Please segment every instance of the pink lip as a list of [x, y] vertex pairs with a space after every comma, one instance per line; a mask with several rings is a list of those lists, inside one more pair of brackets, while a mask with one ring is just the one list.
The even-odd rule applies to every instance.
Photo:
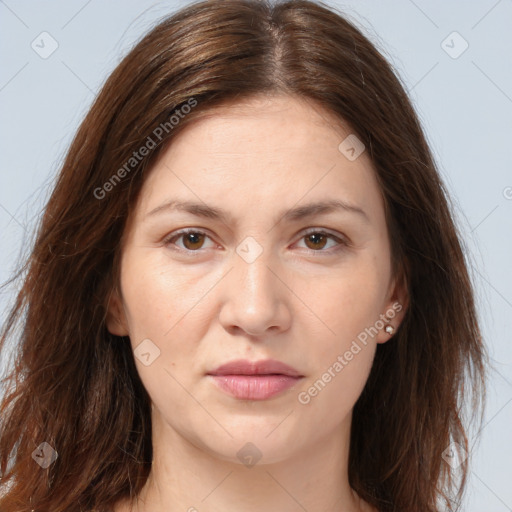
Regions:
[[303, 376], [295, 369], [281, 362], [269, 359], [260, 361], [253, 362], [245, 360], [237, 360], [220, 366], [215, 370], [208, 373], [219, 387], [224, 391], [239, 399], [252, 400], [264, 400], [282, 392], [296, 384]]

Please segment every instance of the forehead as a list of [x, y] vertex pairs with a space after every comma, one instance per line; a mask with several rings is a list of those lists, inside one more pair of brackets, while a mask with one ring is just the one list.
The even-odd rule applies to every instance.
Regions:
[[372, 163], [366, 151], [352, 162], [338, 147], [351, 133], [349, 126], [319, 105], [301, 98], [285, 96], [269, 97], [259, 96], [246, 101], [217, 108], [196, 119], [177, 136], [160, 156], [146, 178], [140, 200], [139, 210], [147, 212], [168, 198], [179, 195], [181, 199], [190, 199], [216, 205], [231, 205], [235, 215], [244, 208], [269, 209], [295, 204], [303, 197], [308, 200], [319, 200], [327, 193], [359, 205], [375, 215], [382, 206], [379, 189], [374, 174]]
[[278, 151], [282, 148], [294, 148], [299, 151], [303, 148], [319, 145], [315, 154], [333, 146], [342, 137], [351, 132], [348, 124], [318, 103], [298, 96], [281, 95], [271, 96], [258, 95], [237, 103], [229, 103], [209, 110], [203, 113], [188, 126], [172, 143], [175, 147], [190, 144], [193, 138], [199, 137], [213, 149], [220, 146], [223, 150], [231, 147], [235, 154], [237, 149], [252, 150]]

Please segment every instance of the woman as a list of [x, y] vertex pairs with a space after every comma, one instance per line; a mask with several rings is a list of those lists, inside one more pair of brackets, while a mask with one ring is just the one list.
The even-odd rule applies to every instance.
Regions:
[[449, 202], [415, 112], [392, 68], [358, 29], [326, 5], [302, 0], [278, 3], [244, 0], [194, 3], [159, 24], [137, 44], [110, 76], [74, 138], [45, 211], [18, 299], [2, 333], [2, 345], [22, 326], [17, 358], [1, 408], [0, 459], [3, 489], [0, 510], [15, 511], [264, 511], [419, 511], [458, 510], [468, 473], [466, 426], [462, 411], [471, 390], [475, 410], [484, 392], [485, 357], [462, 242], [454, 223]]

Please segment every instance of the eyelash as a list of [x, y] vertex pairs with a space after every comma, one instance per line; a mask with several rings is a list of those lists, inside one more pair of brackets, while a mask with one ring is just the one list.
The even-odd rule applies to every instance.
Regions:
[[[300, 238], [301, 239], [313, 234], [323, 235], [334, 241], [338, 242], [338, 246], [325, 250], [322, 249], [316, 250], [306, 248], [306, 251], [315, 255], [319, 253], [324, 253], [331, 254], [341, 250], [349, 246], [350, 245], [348, 241], [333, 234], [320, 229], [315, 229], [313, 228], [304, 233]], [[211, 237], [205, 232], [199, 229], [191, 228], [183, 229], [168, 236], [163, 240], [163, 244], [167, 246], [171, 245], [176, 240], [185, 235], [193, 233], [203, 235], [211, 239]], [[200, 254], [203, 249], [190, 250], [175, 246], [171, 249], [191, 254], [195, 253]]]

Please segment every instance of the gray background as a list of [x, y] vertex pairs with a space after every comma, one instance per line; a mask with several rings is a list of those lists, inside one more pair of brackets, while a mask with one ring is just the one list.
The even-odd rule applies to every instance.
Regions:
[[[458, 221], [470, 252], [484, 333], [495, 368], [489, 386], [489, 402], [482, 431], [470, 433], [474, 460], [466, 509], [470, 512], [512, 512], [511, 430], [512, 424], [512, 345], [510, 341], [512, 310], [511, 236], [512, 232], [512, 0], [455, 1], [395, 0], [386, 2], [370, 1], [339, 2], [330, 0], [329, 4], [338, 7], [365, 32], [394, 65], [416, 106], [444, 179], [456, 205]], [[30, 246], [34, 228], [64, 154], [76, 129], [104, 80], [135, 41], [160, 18], [189, 3], [179, 2], [72, 0], [47, 1], [0, 0], [0, 32], [1, 50], [0, 85], [1, 132], [0, 215], [0, 282], [5, 281]], [[3, 320], [14, 290], [11, 286], [0, 295], [0, 312]], [[51, 49], [52, 44], [59, 47], [44, 59], [40, 54]]]

